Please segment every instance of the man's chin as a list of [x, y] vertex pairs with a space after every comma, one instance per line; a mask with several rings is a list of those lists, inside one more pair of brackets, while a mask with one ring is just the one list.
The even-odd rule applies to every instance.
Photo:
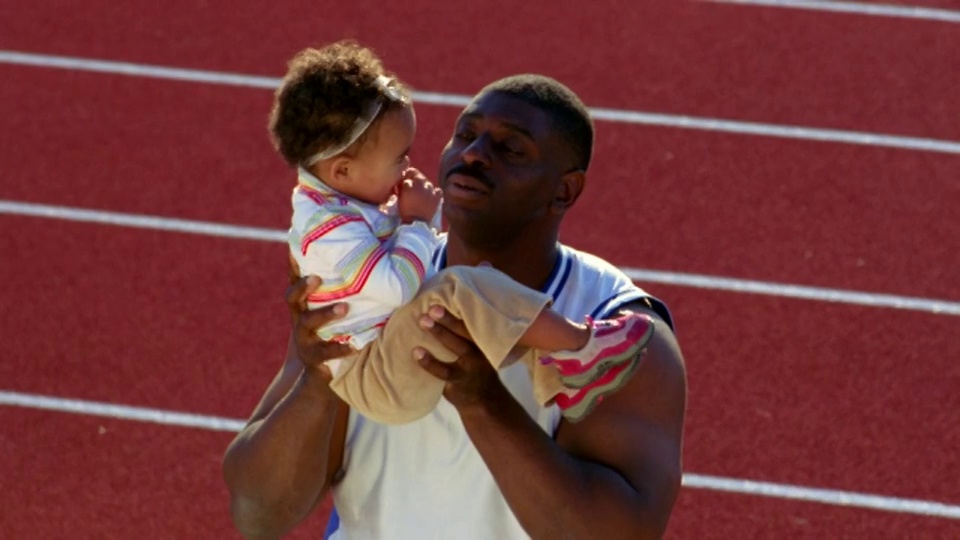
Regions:
[[488, 222], [487, 215], [483, 208], [478, 208], [474, 205], [469, 205], [459, 204], [455, 201], [448, 201], [444, 200], [443, 207], [443, 217], [449, 228], [464, 232], [471, 232], [472, 230], [485, 227]]

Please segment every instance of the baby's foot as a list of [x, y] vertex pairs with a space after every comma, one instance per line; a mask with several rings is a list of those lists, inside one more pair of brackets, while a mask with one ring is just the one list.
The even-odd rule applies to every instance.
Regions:
[[585, 387], [577, 389], [565, 388], [554, 399], [564, 417], [572, 422], [578, 422], [590, 413], [596, 405], [603, 401], [605, 397], [619, 390], [631, 377], [640, 363], [641, 356], [646, 349], [642, 349], [633, 359], [621, 363], [612, 367]]
[[653, 320], [648, 315], [630, 312], [613, 319], [596, 321], [588, 317], [586, 323], [591, 331], [591, 335], [585, 347], [575, 351], [556, 351], [551, 356], [540, 359], [541, 364], [555, 366], [560, 373], [562, 384], [569, 388], [585, 388], [615, 366], [634, 360], [649, 342], [654, 330]]

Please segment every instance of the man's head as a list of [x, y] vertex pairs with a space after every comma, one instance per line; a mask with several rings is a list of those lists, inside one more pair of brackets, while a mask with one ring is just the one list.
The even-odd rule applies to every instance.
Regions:
[[476, 249], [492, 250], [515, 241], [519, 237], [530, 237], [532, 242], [555, 242], [563, 214], [575, 201], [582, 190], [593, 146], [593, 124], [585, 105], [569, 88], [549, 77], [528, 74], [509, 77], [495, 82], [484, 88], [463, 111], [457, 121], [453, 135], [441, 156], [440, 179], [445, 198], [444, 209], [452, 234]]

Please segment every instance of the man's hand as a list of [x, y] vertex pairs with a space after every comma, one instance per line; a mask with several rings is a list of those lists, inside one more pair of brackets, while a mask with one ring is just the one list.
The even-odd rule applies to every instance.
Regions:
[[287, 290], [286, 298], [293, 324], [293, 339], [298, 356], [306, 369], [320, 374], [328, 380], [333, 376], [323, 362], [345, 356], [351, 353], [352, 349], [349, 345], [322, 340], [316, 333], [321, 327], [346, 315], [348, 309], [346, 303], [339, 303], [312, 310], [308, 309], [307, 300], [310, 294], [320, 286], [321, 280], [316, 276], [308, 276], [293, 283]]
[[403, 223], [411, 223], [415, 221], [423, 221], [429, 224], [436, 213], [442, 198], [442, 190], [431, 182], [417, 169], [411, 167], [404, 171], [399, 184], [397, 209]]
[[490, 397], [505, 390], [501, 383], [496, 371], [473, 342], [462, 321], [450, 315], [440, 306], [432, 306], [427, 314], [421, 316], [420, 325], [423, 330], [430, 333], [443, 345], [458, 357], [454, 363], [447, 363], [437, 360], [427, 351], [419, 347], [414, 350], [414, 356], [425, 370], [445, 382], [444, 397], [461, 412], [468, 408], [485, 403]]

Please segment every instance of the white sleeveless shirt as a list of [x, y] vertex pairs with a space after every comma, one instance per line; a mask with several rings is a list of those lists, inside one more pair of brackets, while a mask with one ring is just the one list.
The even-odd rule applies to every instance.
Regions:
[[[409, 424], [386, 426], [369, 420], [351, 410], [348, 423], [343, 462], [345, 474], [342, 482], [333, 489], [335, 509], [325, 537], [332, 540], [360, 539], [399, 540], [422, 539], [495, 540], [528, 538], [503, 497], [479, 453], [470, 440], [455, 408], [442, 398], [436, 409], [424, 418]], [[602, 259], [561, 245], [560, 256], [543, 291], [552, 296], [554, 310], [575, 321], [582, 321], [586, 315], [600, 319], [626, 304], [647, 297], [669, 324], [669, 314], [663, 304], [648, 295], [619, 270]], [[558, 406], [540, 407], [533, 398], [531, 379], [525, 365], [516, 364], [500, 371], [501, 380], [514, 397], [546, 433], [554, 434], [561, 418]], [[445, 267], [445, 245], [441, 245], [432, 260], [437, 269]]]

